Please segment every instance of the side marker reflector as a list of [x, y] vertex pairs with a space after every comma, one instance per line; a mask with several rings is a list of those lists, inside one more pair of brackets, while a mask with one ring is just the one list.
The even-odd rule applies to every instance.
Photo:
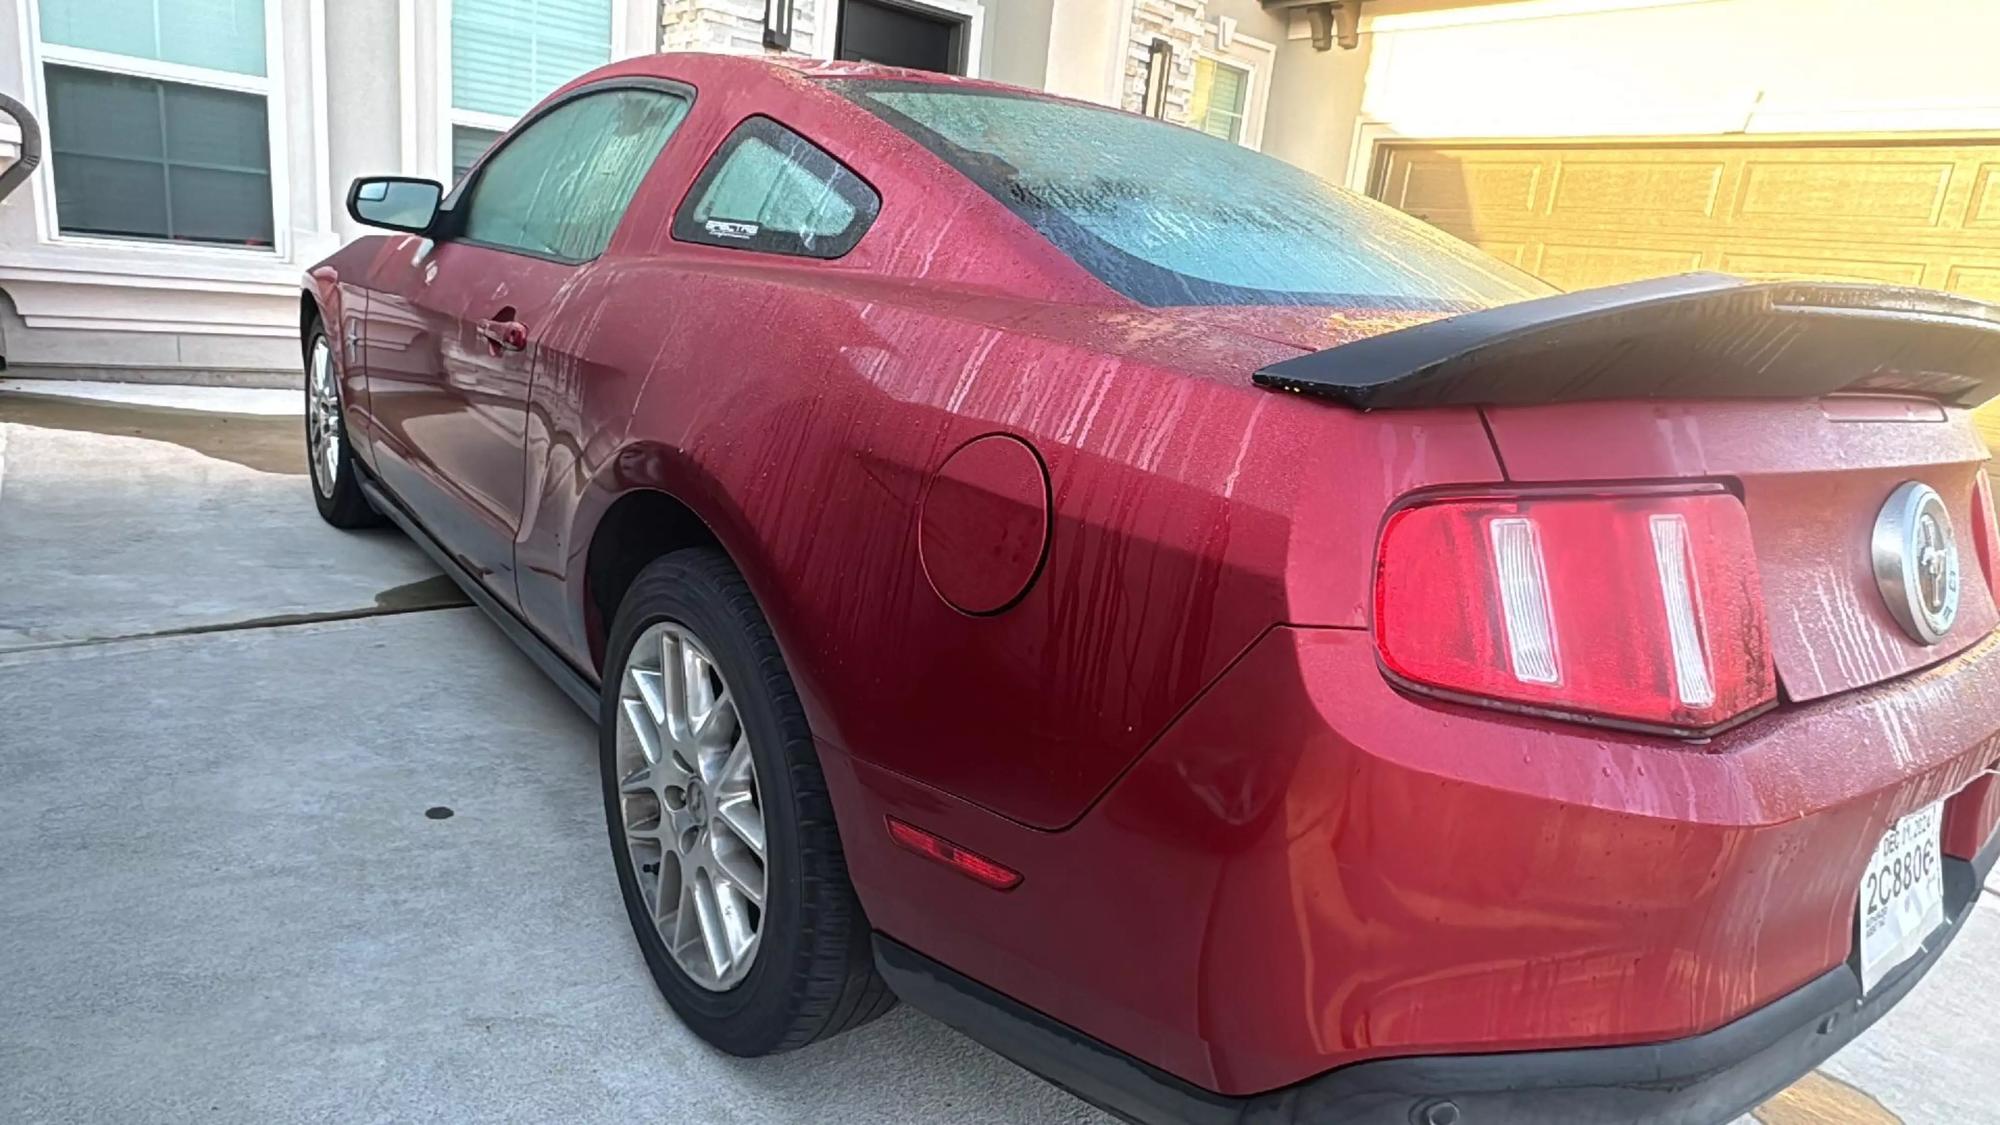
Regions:
[[1022, 881], [1020, 873], [978, 854], [965, 849], [935, 834], [888, 815], [885, 819], [888, 833], [892, 840], [907, 850], [951, 868], [995, 890], [1010, 890]]

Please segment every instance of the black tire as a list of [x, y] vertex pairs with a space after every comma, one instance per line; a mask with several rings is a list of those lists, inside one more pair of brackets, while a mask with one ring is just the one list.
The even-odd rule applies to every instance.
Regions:
[[316, 466], [313, 443], [314, 427], [314, 366], [317, 349], [325, 345], [329, 362], [338, 370], [337, 352], [333, 349], [321, 322], [315, 317], [305, 338], [303, 353], [305, 379], [307, 472], [319, 513], [326, 522], [338, 528], [355, 529], [377, 526], [384, 521], [362, 492], [359, 476], [345, 428], [344, 409], [337, 373], [333, 381], [334, 410], [331, 423], [338, 442], [338, 450], [330, 488], [326, 487]]
[[[802, 707], [770, 628], [742, 576], [721, 551], [700, 547], [673, 552], [644, 567], [627, 592], [612, 623], [600, 715], [600, 758], [606, 818], [619, 885], [636, 938], [660, 991], [682, 1020], [708, 1043], [735, 1056], [755, 1057], [797, 1049], [875, 1019], [895, 1006], [895, 997], [874, 969], [868, 925], [849, 879], [827, 788]], [[766, 837], [766, 899], [756, 957], [746, 977], [725, 992], [708, 991], [686, 975], [654, 925], [638, 884], [621, 825], [616, 743], [620, 690], [632, 647], [649, 626], [668, 620], [693, 633], [708, 651], [736, 704], [754, 761]]]

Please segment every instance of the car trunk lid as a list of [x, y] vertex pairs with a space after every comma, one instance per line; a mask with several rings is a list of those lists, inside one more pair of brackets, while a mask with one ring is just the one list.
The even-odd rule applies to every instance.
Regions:
[[[1459, 405], [1480, 407], [1507, 479], [1518, 484], [1566, 486], [1671, 481], [1722, 483], [1739, 493], [1748, 514], [1777, 675], [1787, 697], [1803, 701], [1867, 685], [1937, 662], [1969, 646], [2000, 623], [1979, 559], [1985, 520], [1978, 476], [1988, 455], [1965, 410], [2000, 390], [2000, 308], [1946, 294], [1871, 286], [1805, 283], [1753, 284], [1720, 275], [1688, 275], [1538, 299], [1410, 326], [1389, 326], [1259, 370], [1257, 383], [1371, 410]], [[1877, 518], [1898, 487], [1913, 480], [1937, 490], [1951, 519], [1961, 584], [1957, 618], [1942, 637], [1925, 644], [1898, 622], [1876, 574], [1871, 544]]]
[[[1916, 398], [1834, 396], [1802, 401], [1605, 402], [1486, 408], [1489, 430], [1509, 481], [1536, 484], [1612, 481], [1704, 480], [1726, 482], [1738, 491], [1747, 509], [1779, 682], [1790, 699], [1807, 700], [1870, 684], [1937, 662], [1970, 646], [2000, 621], [1981, 569], [1977, 541], [1977, 476], [1988, 454], [1963, 411]], [[1897, 486], [1914, 479], [1935, 489], [1946, 504], [1954, 534], [1962, 588], [1956, 621], [1937, 644], [1922, 644], [1897, 623], [1874, 573], [1871, 543], [1875, 521]]]

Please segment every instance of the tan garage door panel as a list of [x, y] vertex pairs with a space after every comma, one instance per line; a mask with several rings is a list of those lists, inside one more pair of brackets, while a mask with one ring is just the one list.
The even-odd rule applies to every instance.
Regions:
[[[1754, 278], [1811, 277], [1927, 286], [2000, 301], [2000, 137], [1981, 138], [1731, 139], [1613, 142], [1389, 143], [1379, 148], [1371, 182], [1375, 195], [1564, 288], [1574, 289], [1692, 270], [1717, 270]], [[1980, 411], [1989, 442], [2000, 446], [2000, 408]]]

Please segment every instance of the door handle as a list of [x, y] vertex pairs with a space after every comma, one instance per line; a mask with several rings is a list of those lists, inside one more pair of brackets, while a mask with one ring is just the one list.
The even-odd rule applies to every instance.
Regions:
[[528, 344], [528, 330], [526, 325], [514, 319], [480, 319], [475, 324], [476, 332], [486, 340], [494, 354], [504, 351], [522, 351]]

